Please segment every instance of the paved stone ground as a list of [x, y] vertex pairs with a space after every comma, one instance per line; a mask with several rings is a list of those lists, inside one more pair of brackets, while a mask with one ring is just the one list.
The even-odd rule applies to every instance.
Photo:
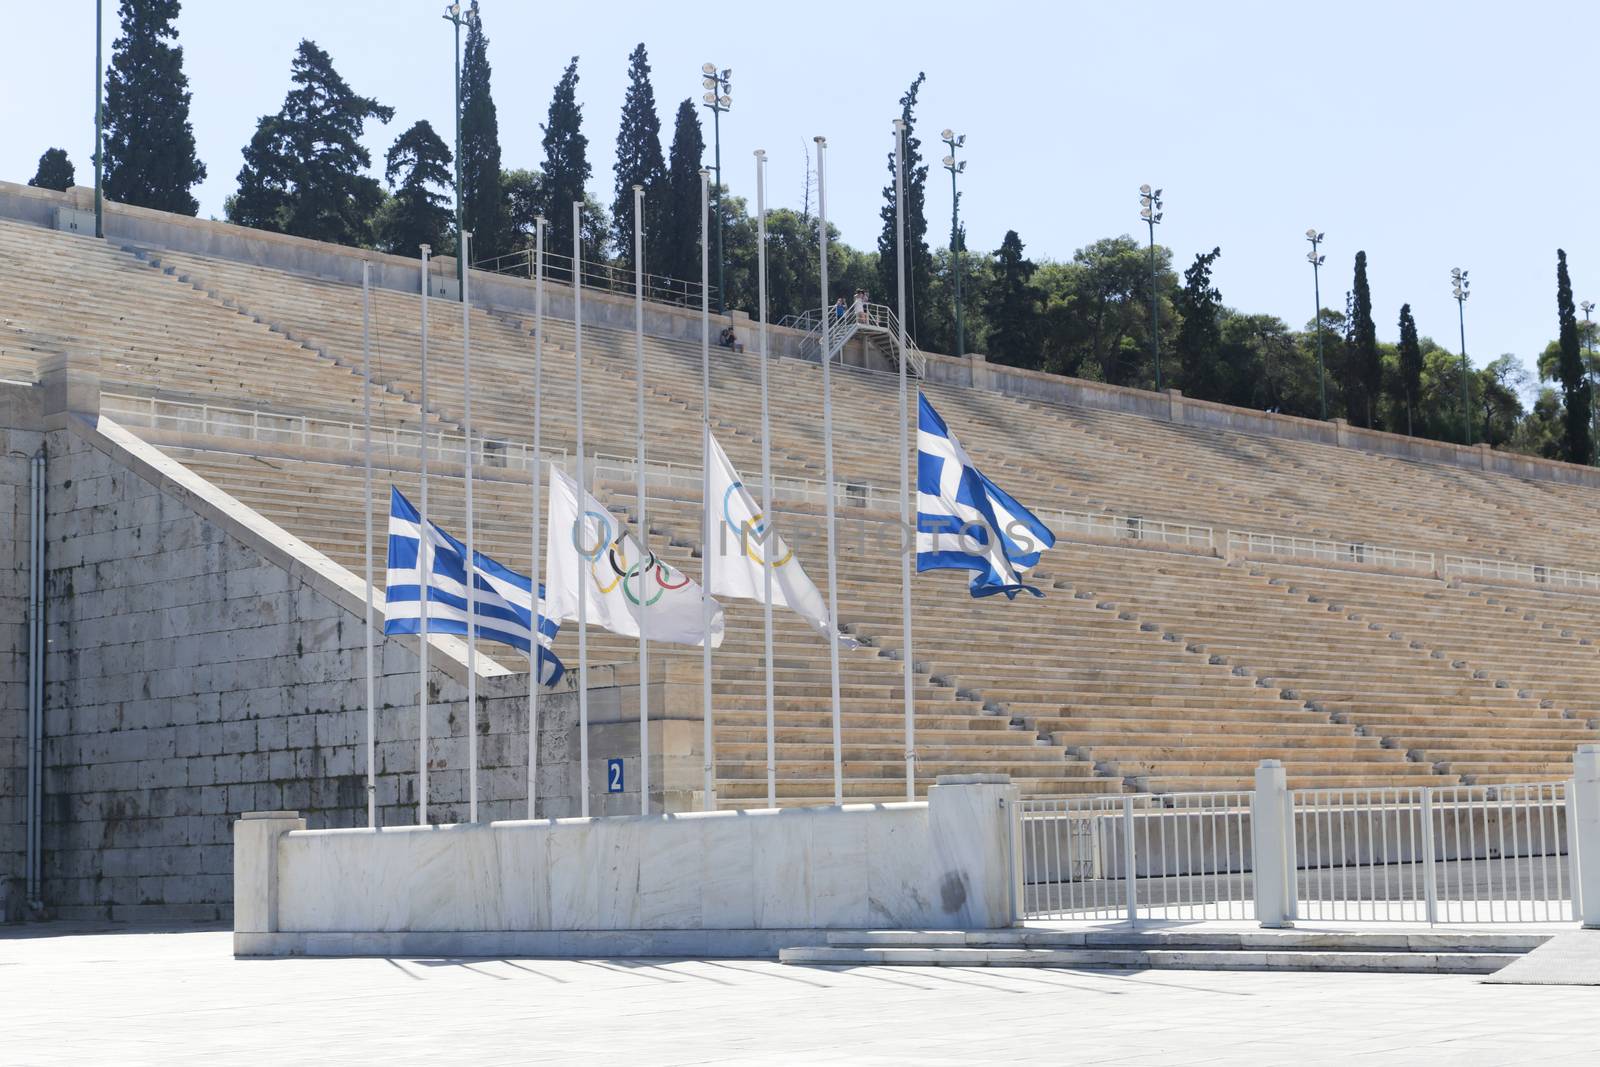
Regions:
[[747, 1064], [764, 1062], [1234, 1064], [1492, 1064], [1600, 1062], [1600, 993], [1584, 988], [1486, 986], [1471, 977], [902, 968], [805, 969], [751, 961], [387, 959], [234, 961], [225, 930], [140, 931], [59, 927], [0, 928], [0, 1061], [6, 1064], [453, 1063]]

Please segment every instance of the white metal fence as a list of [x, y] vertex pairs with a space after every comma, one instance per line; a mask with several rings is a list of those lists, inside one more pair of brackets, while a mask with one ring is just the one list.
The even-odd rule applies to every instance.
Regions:
[[1511, 561], [1475, 558], [1447, 555], [1444, 560], [1443, 575], [1481, 581], [1539, 585], [1577, 591], [1600, 592], [1600, 573]]
[[1227, 558], [1256, 558], [1289, 559], [1327, 564], [1382, 567], [1431, 575], [1436, 573], [1435, 555], [1431, 552], [1357, 542], [1349, 542], [1253, 531], [1229, 530], [1227, 534]]
[[1070, 797], [1026, 800], [1020, 807], [1025, 916], [1049, 920], [1181, 920], [1254, 918], [1249, 792], [1204, 793]]
[[[364, 445], [364, 423], [158, 398], [101, 393], [101, 412], [123, 425], [206, 436], [221, 436], [269, 444], [289, 444], [334, 451], [362, 452]], [[530, 470], [531, 445], [476, 436], [473, 441], [477, 467], [525, 471]], [[378, 458], [419, 459], [424, 435], [415, 429], [373, 426], [373, 451]], [[438, 431], [426, 433], [429, 458], [460, 466], [465, 452], [464, 436]], [[546, 460], [565, 466], [567, 455], [565, 448], [540, 450]]]
[[1571, 917], [1570, 824], [1565, 783], [1293, 791], [1294, 917], [1317, 921], [1380, 921], [1446, 923], [1557, 922]]
[[[1022, 801], [1017, 822], [1021, 852], [1022, 918], [1051, 921], [1130, 921], [1255, 920], [1271, 927], [1295, 922], [1471, 924], [1560, 923], [1583, 917], [1600, 920], [1600, 746], [1579, 746], [1575, 779], [1569, 782], [1287, 790], [1277, 761], [1262, 761], [1254, 790], [1050, 798]], [[1589, 897], [1584, 897], [1584, 861], [1591, 862]]]
[[1097, 540], [1129, 540], [1208, 551], [1214, 551], [1214, 529], [1209, 526], [1163, 521], [1134, 516], [1089, 512], [1040, 509], [1036, 514], [1059, 536], [1087, 538]]

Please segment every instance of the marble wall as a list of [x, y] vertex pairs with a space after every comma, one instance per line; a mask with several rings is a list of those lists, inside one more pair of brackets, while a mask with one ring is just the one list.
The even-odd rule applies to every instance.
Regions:
[[535, 931], [736, 931], [892, 928], [979, 929], [1011, 925], [1019, 889], [1014, 837], [1015, 787], [991, 779], [934, 786], [927, 802], [816, 808], [363, 830], [300, 830], [294, 812], [246, 819], [236, 823], [236, 951], [244, 954], [305, 952], [306, 934], [417, 934]]

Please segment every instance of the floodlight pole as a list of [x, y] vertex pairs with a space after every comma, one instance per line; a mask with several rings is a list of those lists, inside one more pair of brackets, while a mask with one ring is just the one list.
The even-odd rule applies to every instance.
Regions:
[[95, 237], [104, 238], [103, 219], [103, 90], [104, 82], [102, 60], [103, 22], [103, 0], [96, 0], [95, 102], [95, 124], [96, 128], [94, 154], [95, 176]]
[[1469, 284], [1466, 280], [1467, 273], [1455, 267], [1452, 271], [1453, 287], [1453, 295], [1458, 305], [1458, 323], [1460, 331], [1461, 363], [1461, 405], [1463, 424], [1463, 443], [1469, 446], [1472, 442], [1471, 422], [1469, 408], [1469, 366], [1464, 333], [1464, 302], [1469, 296], [1468, 288]]
[[477, 0], [472, 0], [471, 6], [465, 15], [462, 14], [460, 2], [456, 2], [449, 5], [443, 18], [453, 24], [455, 41], [454, 113], [455, 121], [455, 212], [458, 238], [457, 259], [458, 285], [464, 292], [464, 280], [467, 267], [461, 240], [464, 223], [463, 217], [461, 127], [461, 25], [476, 26], [479, 17]]
[[959, 234], [959, 194], [957, 188], [957, 175], [965, 169], [965, 163], [956, 161], [956, 151], [964, 145], [965, 135], [956, 136], [947, 128], [942, 137], [949, 149], [949, 154], [944, 161], [944, 166], [951, 173], [952, 189], [952, 228], [950, 245], [954, 275], [954, 307], [956, 331], [956, 357], [964, 356], [964, 319], [962, 297], [962, 261]]
[[723, 238], [723, 188], [720, 161], [720, 113], [730, 109], [731, 69], [720, 69], [710, 62], [702, 65], [701, 71], [702, 83], [708, 91], [703, 95], [704, 105], [713, 111], [714, 139], [714, 171], [716, 178], [716, 225], [718, 301], [718, 314], [726, 314]]
[[1160, 392], [1163, 388], [1159, 340], [1159, 290], [1157, 278], [1157, 261], [1153, 227], [1161, 221], [1161, 190], [1156, 188], [1153, 192], [1149, 184], [1140, 187], [1141, 218], [1147, 223], [1149, 234], [1149, 251], [1151, 282], [1151, 342], [1154, 364], [1156, 391]]
[[1307, 238], [1313, 247], [1307, 258], [1313, 267], [1314, 279], [1315, 312], [1313, 322], [1316, 333], [1319, 377], [1320, 419], [1327, 420], [1324, 348], [1323, 330], [1321, 324], [1320, 281], [1320, 267], [1325, 259], [1320, 253], [1319, 245], [1326, 235], [1314, 229], [1307, 230]]
[[[1600, 427], [1600, 420], [1596, 419], [1597, 412], [1594, 393], [1594, 377], [1592, 369], [1592, 325], [1589, 317], [1597, 305], [1592, 301], [1586, 300], [1581, 302], [1580, 307], [1584, 314], [1585, 325], [1584, 336], [1585, 371], [1591, 386], [1591, 438], [1595, 438]], [[1594, 462], [1600, 466], [1600, 447], [1594, 450]]]

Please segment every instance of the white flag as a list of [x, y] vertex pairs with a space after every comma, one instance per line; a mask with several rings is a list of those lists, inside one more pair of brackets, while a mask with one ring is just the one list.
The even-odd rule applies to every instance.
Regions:
[[[765, 601], [765, 557], [772, 558], [772, 604], [794, 610], [826, 641], [829, 631], [826, 601], [804, 571], [792, 550], [770, 525], [720, 445], [713, 436], [711, 461], [709, 505], [713, 546], [712, 592], [717, 595]], [[838, 640], [842, 648], [858, 648], [857, 641], [841, 633]]]
[[[649, 640], [692, 645], [703, 645], [705, 632], [702, 617], [701, 586], [652, 554], [646, 559], [641, 582], [641, 553], [635, 541], [595, 498], [586, 492], [581, 525], [579, 521], [578, 486], [564, 471], [550, 467], [544, 610], [555, 620], [577, 620], [579, 582], [588, 582], [586, 613], [588, 621], [614, 633], [630, 637], [639, 637], [641, 585], [645, 601], [645, 635]], [[723, 643], [724, 611], [713, 602], [710, 629], [713, 649]]]

